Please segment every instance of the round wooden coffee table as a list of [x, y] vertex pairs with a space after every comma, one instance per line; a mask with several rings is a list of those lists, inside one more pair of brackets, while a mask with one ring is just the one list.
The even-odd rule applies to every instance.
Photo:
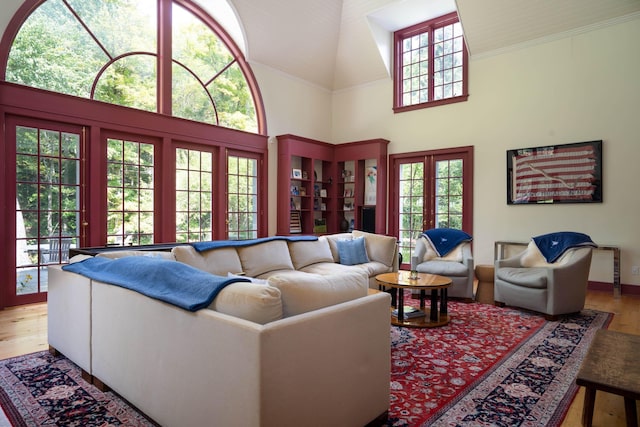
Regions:
[[[452, 282], [451, 278], [432, 274], [418, 273], [418, 279], [410, 279], [410, 271], [397, 271], [399, 272], [384, 273], [376, 276], [376, 280], [381, 286], [393, 288], [397, 293], [396, 303], [392, 308], [391, 324], [399, 326], [420, 327], [436, 327], [445, 325], [449, 323], [449, 316], [447, 312], [447, 288], [451, 286]], [[420, 310], [425, 314], [418, 317], [409, 317], [405, 316], [404, 295], [404, 289], [415, 289], [420, 291]], [[425, 308], [425, 290], [431, 290], [430, 301], [430, 309]], [[441, 301], [438, 308], [438, 300]]]

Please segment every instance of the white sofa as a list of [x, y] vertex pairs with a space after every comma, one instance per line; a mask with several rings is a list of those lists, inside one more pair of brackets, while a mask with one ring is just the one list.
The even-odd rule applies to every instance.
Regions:
[[[234, 249], [241, 265], [234, 264], [236, 258], [228, 248], [198, 253], [190, 252], [190, 246], [176, 246], [171, 253], [144, 253], [186, 261], [197, 268], [218, 273], [239, 273], [266, 278], [269, 284], [237, 283], [226, 286], [207, 309], [190, 312], [124, 288], [99, 282], [54, 266], [49, 268], [49, 343], [53, 351], [59, 351], [81, 367], [95, 384], [108, 386], [163, 426], [191, 426], [214, 425], [234, 426], [365, 425], [387, 411], [389, 403], [390, 349], [389, 314], [390, 296], [384, 293], [367, 294], [370, 280], [379, 270], [397, 270], [397, 249], [394, 238], [355, 232], [323, 237], [315, 242], [274, 242]], [[370, 261], [362, 265], [345, 266], [335, 261], [337, 240], [364, 236]], [[267, 263], [277, 268], [261, 271]]]

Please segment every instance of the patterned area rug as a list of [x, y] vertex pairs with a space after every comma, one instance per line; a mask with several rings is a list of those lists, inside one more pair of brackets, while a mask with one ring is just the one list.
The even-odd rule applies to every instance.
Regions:
[[54, 356], [45, 351], [0, 361], [0, 404], [12, 426], [16, 427], [27, 426], [76, 426], [80, 427], [91, 426], [156, 426], [117, 396], [110, 392], [104, 393], [82, 379], [80, 368], [62, 356]]
[[467, 304], [454, 301], [449, 303], [450, 324], [440, 328], [424, 329], [392, 327], [392, 360], [390, 418], [387, 426], [523, 426], [550, 427], [560, 425], [578, 389], [574, 382], [577, 372], [597, 329], [606, 328], [612, 319], [612, 314], [589, 310], [549, 323], [541, 315], [513, 309], [475, 303]]
[[[546, 322], [543, 317], [518, 310], [474, 303], [468, 304], [453, 301], [449, 303], [450, 324], [441, 328], [425, 329], [391, 327], [392, 347], [392, 369], [389, 426], [559, 426], [577, 390], [574, 381], [577, 371], [596, 330], [608, 326], [612, 314], [588, 310], [555, 322]], [[151, 422], [111, 392], [104, 393], [82, 380], [80, 369], [64, 357], [54, 357], [46, 351], [0, 361], [0, 404], [12, 426], [154, 426]]]

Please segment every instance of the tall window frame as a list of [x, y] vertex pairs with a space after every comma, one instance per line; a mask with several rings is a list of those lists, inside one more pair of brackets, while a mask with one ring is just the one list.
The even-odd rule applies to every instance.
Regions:
[[[252, 212], [255, 223], [251, 230], [258, 237], [265, 237], [268, 231], [267, 208], [268, 192], [265, 161], [268, 155], [268, 146], [262, 101], [257, 106], [261, 124], [258, 134], [175, 117], [167, 114], [151, 112], [64, 94], [4, 81], [0, 77], [0, 127], [6, 148], [16, 142], [14, 117], [26, 120], [46, 121], [57, 127], [80, 129], [82, 136], [81, 178], [80, 189], [83, 195], [80, 214], [71, 244], [77, 247], [104, 247], [107, 243], [107, 179], [107, 138], [114, 135], [124, 135], [127, 140], [152, 141], [154, 146], [154, 193], [153, 244], [172, 243], [176, 241], [176, 216], [175, 205], [176, 171], [174, 147], [178, 145], [211, 152], [218, 161], [214, 167], [214, 190], [211, 215], [214, 221], [210, 235], [206, 232], [206, 237], [216, 240], [229, 238], [225, 225], [228, 195], [225, 156], [220, 154], [232, 150], [239, 155], [258, 159], [260, 166], [257, 177], [256, 200]], [[0, 269], [8, 272], [8, 280], [0, 284], [0, 308], [27, 303], [46, 301], [47, 294], [40, 283], [40, 292], [21, 296], [16, 294], [19, 267], [31, 267], [30, 263], [18, 261], [13, 254], [0, 260]], [[7, 60], [13, 38], [31, 12], [42, 1], [26, 0], [11, 20], [0, 42], [0, 75], [5, 76]], [[0, 198], [6, 206], [16, 206], [16, 172], [12, 155], [8, 154], [0, 157], [0, 167], [4, 184], [0, 186]], [[0, 222], [10, 226], [0, 228], [0, 242], [6, 247], [14, 247], [32, 245], [31, 252], [40, 250], [25, 238], [17, 239], [16, 212], [0, 210]], [[61, 246], [67, 239], [67, 235], [47, 233]], [[49, 253], [57, 254], [63, 264], [64, 249], [55, 249]], [[180, 4], [192, 4], [186, 0], [180, 0]]]
[[[221, 116], [222, 112], [218, 105], [221, 95], [230, 90], [229, 84], [224, 83], [233, 71], [242, 72], [252, 101], [256, 124], [256, 129], [246, 129], [246, 131], [267, 135], [266, 117], [260, 91], [252, 70], [241, 51], [233, 39], [216, 20], [195, 3], [188, 0], [154, 0], [157, 4], [155, 24], [156, 39], [152, 50], [134, 48], [124, 52], [119, 52], [107, 46], [103, 39], [73, 6], [71, 1], [60, 3], [68, 9], [67, 14], [73, 17], [71, 23], [84, 31], [83, 36], [87, 41], [81, 46], [89, 45], [106, 58], [98, 69], [89, 71], [89, 87], [82, 89], [87, 94], [67, 93], [73, 96], [82, 96], [91, 99], [99, 99], [97, 88], [99, 81], [109, 78], [114, 79], [123, 79], [119, 75], [107, 76], [107, 71], [127, 61], [138, 60], [146, 64], [146, 72], [155, 74], [155, 76], [142, 76], [138, 83], [151, 80], [151, 84], [155, 89], [155, 105], [136, 101], [136, 91], [130, 94], [134, 104], [126, 106], [241, 130], [236, 124], [242, 122], [230, 111], [223, 123]], [[176, 37], [172, 32], [172, 15], [179, 10], [182, 15], [187, 15], [210, 29], [217, 39], [228, 51], [221, 68], [202, 72], [202, 63], [196, 65], [197, 59], [190, 62], [182, 57], [175, 58], [174, 54], [180, 49], [175, 49], [172, 42]], [[26, 0], [10, 22], [0, 44], [0, 53], [7, 49], [7, 55], [0, 55], [0, 80], [5, 80], [9, 77], [7, 71], [11, 63], [10, 58], [11, 48], [22, 27], [39, 8], [51, 0]], [[210, 119], [202, 120], [189, 116], [189, 112], [181, 111], [178, 107], [184, 100], [180, 101], [180, 92], [174, 92], [177, 74], [192, 81], [191, 86], [184, 86], [182, 92], [192, 91], [188, 97], [193, 104], [195, 93], [205, 93], [202, 97], [205, 103], [211, 106]], [[35, 84], [27, 86], [66, 93], [57, 89]], [[39, 70], [35, 58], [28, 58], [27, 63]], [[61, 51], [76, 51], [77, 47], [62, 46]], [[222, 87], [212, 93], [206, 87]], [[136, 75], [134, 71], [128, 70], [126, 76]], [[42, 66], [53, 60], [47, 57]], [[112, 90], [122, 90], [119, 86]], [[231, 105], [237, 105], [237, 99]], [[177, 18], [180, 22], [185, 18]]]
[[[391, 172], [390, 179], [390, 221], [389, 228], [392, 235], [398, 236], [400, 252], [403, 258], [403, 267], [408, 269], [416, 240], [420, 233], [427, 229], [446, 227], [461, 229], [473, 236], [473, 146], [460, 147], [390, 155]], [[451, 167], [454, 163], [459, 167]]]
[[[396, 113], [466, 101], [468, 97], [468, 52], [457, 13], [452, 13], [399, 30], [394, 33], [394, 76], [393, 109]], [[461, 82], [461, 89], [456, 89], [456, 82]]]

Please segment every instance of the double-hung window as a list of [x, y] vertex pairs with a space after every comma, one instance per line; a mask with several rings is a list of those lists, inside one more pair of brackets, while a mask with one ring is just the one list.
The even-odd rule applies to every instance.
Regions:
[[456, 12], [394, 32], [394, 111], [399, 112], [464, 101], [468, 99], [468, 55], [461, 26]]

